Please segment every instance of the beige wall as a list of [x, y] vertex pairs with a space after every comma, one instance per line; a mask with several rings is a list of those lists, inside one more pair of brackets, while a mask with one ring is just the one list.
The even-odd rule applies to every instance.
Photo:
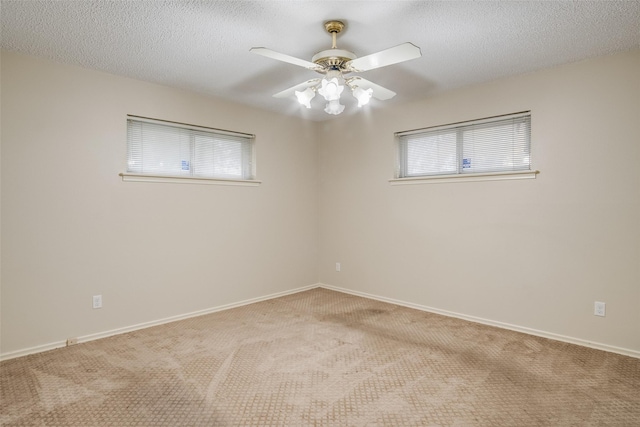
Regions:
[[[407, 105], [376, 109], [373, 113], [327, 122], [319, 135], [320, 283], [483, 319], [640, 352], [640, 166], [640, 51], [577, 63], [447, 93]], [[532, 156], [534, 168], [541, 171], [536, 180], [457, 183], [391, 186], [388, 181], [393, 176], [394, 132], [523, 111], [532, 110]], [[592, 315], [595, 300], [608, 303], [605, 319]], [[335, 272], [335, 262], [341, 262], [341, 272]]]
[[[1, 354], [9, 354], [78, 336], [85, 336], [320, 283], [455, 313], [640, 352], [640, 171], [634, 163], [640, 158], [640, 51], [605, 57], [443, 94], [410, 104], [388, 104], [317, 124], [268, 113], [157, 85], [2, 52], [2, 239]], [[534, 167], [542, 171], [535, 180], [391, 186], [394, 153], [393, 132], [532, 109]], [[257, 134], [259, 187], [242, 187], [122, 182], [118, 174], [124, 169], [126, 113]], [[593, 301], [607, 302], [607, 317], [593, 317]], [[91, 310], [91, 295], [103, 294], [104, 309]], [[335, 272], [335, 262], [342, 263], [342, 272]]]
[[[317, 283], [317, 155], [314, 124], [232, 104], [188, 92], [80, 68], [2, 52], [2, 314], [1, 350], [3, 354], [170, 317], [285, 291]], [[256, 134], [257, 177], [264, 182], [258, 187], [122, 182], [118, 174], [124, 171], [126, 151], [126, 114], [132, 114]], [[102, 294], [104, 307], [93, 311], [91, 303], [93, 294]]]

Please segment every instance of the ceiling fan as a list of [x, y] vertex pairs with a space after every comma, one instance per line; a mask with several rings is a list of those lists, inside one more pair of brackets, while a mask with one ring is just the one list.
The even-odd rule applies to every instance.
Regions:
[[344, 22], [332, 20], [325, 22], [324, 26], [326, 31], [332, 36], [332, 48], [315, 53], [310, 62], [262, 47], [252, 47], [250, 51], [260, 55], [312, 70], [326, 76], [309, 80], [272, 95], [277, 98], [285, 98], [295, 94], [299, 103], [309, 108], [311, 100], [318, 92], [327, 102], [324, 112], [335, 115], [340, 114], [346, 107], [340, 103], [340, 96], [346, 85], [357, 100], [359, 108], [368, 103], [371, 97], [381, 100], [388, 100], [397, 94], [392, 91], [358, 76], [348, 77], [343, 76], [349, 73], [356, 73], [371, 70], [421, 57], [421, 52], [419, 47], [407, 42], [385, 50], [358, 58], [353, 52], [337, 48], [336, 41], [337, 36], [345, 27]]

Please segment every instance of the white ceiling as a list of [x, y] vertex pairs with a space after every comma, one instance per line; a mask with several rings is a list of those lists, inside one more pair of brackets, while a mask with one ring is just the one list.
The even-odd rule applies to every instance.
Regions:
[[[312, 110], [306, 110], [292, 99], [275, 99], [272, 94], [319, 75], [311, 71], [250, 53], [250, 47], [265, 47], [309, 61], [315, 52], [331, 48], [331, 39], [322, 24], [331, 19], [341, 19], [348, 26], [338, 37], [338, 47], [363, 56], [409, 41], [421, 48], [422, 58], [363, 73], [363, 77], [398, 93], [389, 101], [373, 101], [367, 108], [383, 108], [387, 103], [405, 102], [450, 89], [541, 69], [600, 55], [640, 48], [640, 1], [540, 1], [456, 2], [415, 1], [28, 1], [1, 0], [1, 47], [5, 49], [207, 94], [262, 108], [288, 113], [316, 120], [331, 119], [323, 110], [324, 104], [318, 97], [312, 101]], [[357, 109], [351, 101], [343, 114], [353, 114]]]

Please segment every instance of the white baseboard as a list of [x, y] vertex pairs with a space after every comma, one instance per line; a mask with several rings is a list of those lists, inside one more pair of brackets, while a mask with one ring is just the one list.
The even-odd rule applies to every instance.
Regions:
[[[388, 303], [469, 321], [537, 336], [628, 356], [640, 359], [640, 351], [623, 348], [539, 330], [458, 313], [385, 297], [339, 287], [320, 283], [289, 290], [215, 307], [138, 324], [93, 334], [78, 337], [78, 343], [82, 343], [177, 321], [230, 309], [313, 289], [318, 287]], [[19, 357], [51, 350], [67, 346], [65, 341], [57, 341], [55, 342], [0, 354], [0, 361], [7, 360]]]
[[483, 324], [545, 338], [578, 345], [632, 357], [640, 359], [640, 351], [613, 346], [606, 344], [595, 342], [534, 329], [506, 323], [463, 314], [421, 305], [379, 296], [334, 286], [319, 283], [319, 287], [331, 290], [384, 302], [390, 303], [423, 311]]
[[[316, 288], [320, 286], [319, 284], [314, 284], [286, 291], [276, 293], [215, 307], [147, 322], [93, 334], [78, 337], [78, 344], [112, 336], [147, 328], [181, 320], [239, 307], [254, 303], [276, 298]], [[7, 360], [19, 357], [51, 350], [63, 347], [67, 345], [65, 340], [32, 347], [6, 353], [0, 354], [0, 361]]]

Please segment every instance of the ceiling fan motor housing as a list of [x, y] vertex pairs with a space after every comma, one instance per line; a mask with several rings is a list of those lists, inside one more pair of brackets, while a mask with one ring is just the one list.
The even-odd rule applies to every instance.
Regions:
[[313, 62], [328, 70], [339, 70], [347, 73], [350, 70], [344, 69], [344, 64], [347, 62], [357, 58], [357, 56], [352, 52], [345, 50], [336, 48], [322, 51], [315, 54], [312, 59]]

